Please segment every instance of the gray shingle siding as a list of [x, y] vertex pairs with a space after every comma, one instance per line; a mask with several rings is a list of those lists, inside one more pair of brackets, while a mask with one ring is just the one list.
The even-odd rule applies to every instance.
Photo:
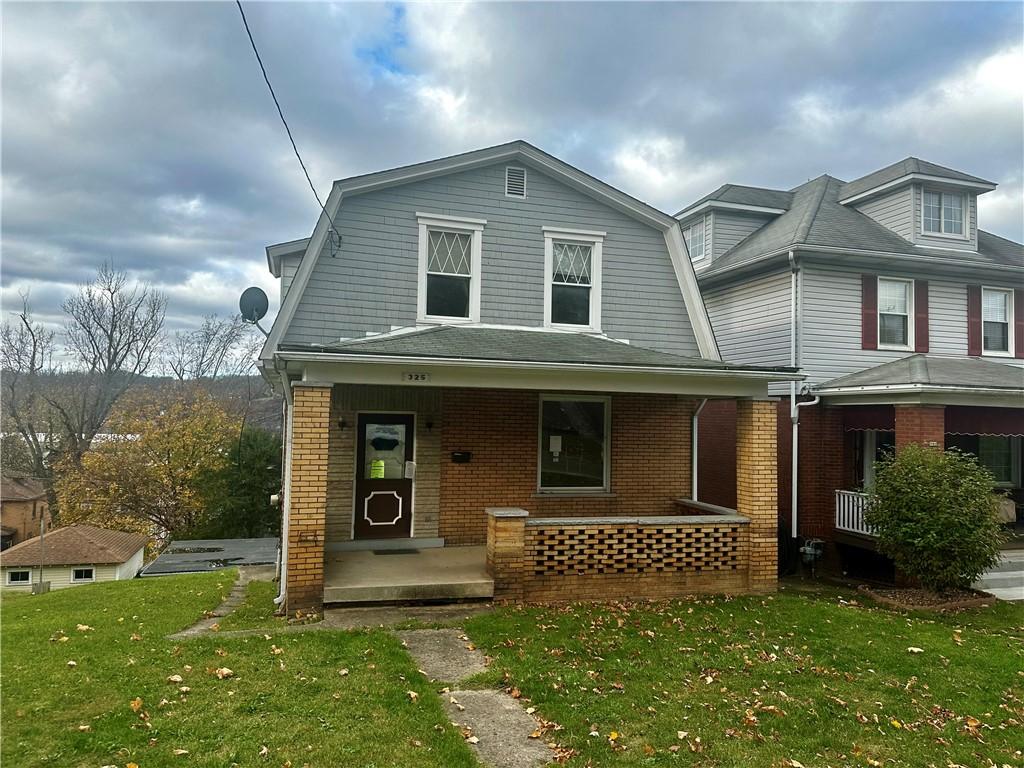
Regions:
[[724, 254], [755, 231], [772, 220], [774, 216], [763, 216], [747, 214], [733, 213], [723, 210], [716, 210], [713, 215], [713, 240], [712, 259], [716, 258]]
[[907, 240], [912, 242], [914, 229], [913, 216], [913, 192], [912, 185], [908, 185], [901, 188], [864, 202], [855, 204], [856, 208], [860, 211]]
[[683, 355], [698, 355], [698, 349], [662, 233], [596, 201], [530, 167], [528, 171], [526, 200], [505, 197], [505, 163], [393, 187], [344, 199], [335, 222], [343, 240], [338, 254], [322, 253], [281, 343], [290, 344], [322, 344], [416, 323], [418, 212], [487, 219], [482, 238], [481, 323], [538, 326], [543, 325], [543, 226], [577, 228], [607, 232], [603, 248], [602, 332], [650, 348]]

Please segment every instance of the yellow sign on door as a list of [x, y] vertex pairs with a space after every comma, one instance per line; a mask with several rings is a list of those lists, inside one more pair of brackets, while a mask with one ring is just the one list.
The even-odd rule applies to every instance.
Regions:
[[376, 459], [371, 462], [370, 473], [370, 479], [383, 479], [385, 476], [385, 462], [381, 459]]

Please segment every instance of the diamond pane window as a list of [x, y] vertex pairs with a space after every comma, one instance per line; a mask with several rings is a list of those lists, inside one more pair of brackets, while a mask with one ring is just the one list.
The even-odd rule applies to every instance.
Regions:
[[1011, 295], [1009, 291], [1001, 290], [984, 289], [982, 301], [983, 339], [983, 350], [989, 352], [1009, 352], [1010, 308]]
[[561, 324], [589, 326], [591, 322], [590, 302], [591, 298], [593, 246], [589, 244], [555, 241], [553, 245], [553, 264], [551, 306], [551, 323]]
[[469, 233], [455, 232], [439, 230], [430, 230], [428, 237], [428, 273], [434, 273], [465, 276], [471, 276], [471, 251], [472, 237]]
[[888, 346], [904, 346], [909, 345], [910, 281], [878, 279], [878, 303], [879, 343]]

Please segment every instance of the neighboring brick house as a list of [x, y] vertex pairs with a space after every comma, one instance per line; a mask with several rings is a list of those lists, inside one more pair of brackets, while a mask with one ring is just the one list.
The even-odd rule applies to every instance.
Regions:
[[109, 530], [87, 525], [71, 525], [56, 529], [17, 544], [0, 554], [0, 588], [27, 591], [40, 582], [49, 583], [51, 589], [58, 589], [86, 584], [135, 578], [142, 566], [148, 537], [141, 534]]
[[48, 530], [51, 524], [46, 485], [42, 479], [22, 476], [4, 475], [0, 480], [0, 550], [4, 550], [27, 539], [39, 535], [41, 527]]
[[[850, 570], [873, 561], [874, 540], [863, 522], [863, 487], [871, 482], [874, 461], [886, 450], [910, 442], [956, 447], [976, 453], [1018, 505], [1004, 504], [1004, 520], [1014, 522], [1024, 499], [1022, 476], [1024, 415], [1024, 247], [978, 228], [977, 198], [997, 185], [981, 178], [910, 157], [850, 183], [825, 175], [787, 191], [727, 185], [677, 213], [724, 360], [750, 364], [799, 366], [807, 385], [775, 385], [771, 391], [784, 396], [778, 411], [779, 508], [782, 539], [824, 538], [834, 565]], [[714, 402], [704, 408], [699, 424], [699, 499], [723, 505], [733, 504], [735, 482], [724, 472], [733, 451], [733, 408], [729, 402]]]
[[[282, 305], [261, 355], [261, 371], [286, 397], [282, 596], [288, 610], [316, 608], [326, 601], [452, 596], [423, 576], [428, 563], [463, 562], [478, 549], [480, 573], [472, 594], [507, 599], [559, 599], [774, 589], [776, 577], [775, 427], [767, 383], [801, 378], [784, 364], [769, 367], [722, 363], [676, 220], [524, 142], [518, 142], [336, 182], [311, 237], [268, 247], [269, 268], [280, 281]], [[691, 421], [705, 397], [735, 398], [739, 425], [732, 477], [738, 476], [737, 503], [724, 510], [688, 501], [693, 473]]]

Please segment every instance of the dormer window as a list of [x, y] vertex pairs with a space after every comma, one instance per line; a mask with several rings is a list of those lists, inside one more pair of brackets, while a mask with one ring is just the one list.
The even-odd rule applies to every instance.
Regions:
[[933, 234], [963, 236], [965, 231], [965, 200], [963, 194], [925, 190], [923, 200], [923, 231], [927, 234]]
[[703, 258], [705, 253], [704, 224], [704, 220], [700, 219], [684, 229], [683, 234], [688, 252], [692, 261], [696, 261]]
[[419, 282], [417, 302], [417, 314], [419, 322], [480, 322], [480, 276], [482, 256], [482, 231], [486, 221], [459, 217], [447, 217], [417, 213], [419, 228]]
[[545, 292], [544, 297], [545, 325], [583, 330], [599, 331], [601, 324], [601, 263], [604, 232], [595, 232], [545, 227]]

